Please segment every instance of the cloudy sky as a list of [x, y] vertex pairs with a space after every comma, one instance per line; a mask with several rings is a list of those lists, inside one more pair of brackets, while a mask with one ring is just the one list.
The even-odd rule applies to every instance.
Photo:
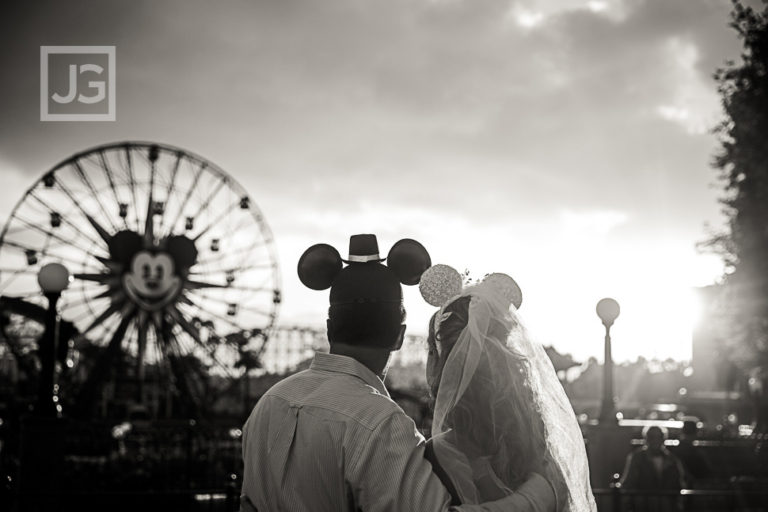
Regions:
[[[434, 262], [446, 263], [477, 276], [496, 271], [508, 272], [520, 283], [525, 296], [522, 313], [539, 339], [579, 358], [602, 355], [602, 328], [593, 309], [598, 299], [609, 295], [620, 301], [623, 313], [614, 327], [615, 357], [690, 357], [690, 327], [694, 317], [691, 288], [712, 283], [722, 271], [717, 257], [697, 254], [695, 243], [707, 237], [706, 224], [721, 225], [715, 174], [708, 165], [718, 144], [710, 129], [721, 116], [712, 72], [728, 58], [739, 57], [739, 41], [727, 26], [730, 3], [724, 0], [332, 0], [239, 1], [235, 2], [17, 2], [5, 8], [0, 24], [0, 174], [0, 216], [4, 220], [28, 187], [59, 160], [91, 146], [121, 140], [150, 140], [184, 147], [220, 165], [246, 188], [274, 231], [283, 277], [282, 323], [319, 325], [323, 322], [328, 293], [303, 290], [294, 272], [301, 251], [317, 242], [331, 243], [345, 256], [350, 233], [376, 232], [383, 253], [399, 238], [416, 238], [430, 250]], [[115, 45], [117, 56], [117, 122], [40, 122], [39, 101], [41, 45]], [[424, 332], [430, 309], [411, 288], [406, 293], [410, 332]]]

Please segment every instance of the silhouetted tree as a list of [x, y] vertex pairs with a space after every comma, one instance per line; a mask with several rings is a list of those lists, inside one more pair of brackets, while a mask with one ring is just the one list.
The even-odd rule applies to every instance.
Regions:
[[742, 5], [741, 0], [734, 0], [730, 26], [736, 30], [743, 46], [740, 62], [730, 61], [715, 73], [726, 119], [716, 128], [720, 143], [720, 149], [712, 164], [719, 171], [726, 195], [721, 199], [728, 222], [726, 231], [712, 238], [708, 244], [723, 256], [727, 269], [720, 298], [720, 310], [722, 314], [722, 338], [734, 363], [746, 373], [755, 402], [758, 430], [768, 430], [768, 2], [761, 10]]

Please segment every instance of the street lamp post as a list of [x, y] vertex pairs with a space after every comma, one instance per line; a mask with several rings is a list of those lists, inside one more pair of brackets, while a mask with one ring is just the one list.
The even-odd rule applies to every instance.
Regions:
[[68, 286], [71, 280], [70, 274], [66, 267], [58, 263], [51, 263], [42, 267], [38, 274], [38, 282], [44, 294], [48, 300], [48, 307], [46, 312], [44, 332], [40, 340], [39, 349], [41, 364], [41, 370], [36, 413], [41, 416], [50, 417], [56, 417], [60, 409], [57, 393], [54, 384], [55, 364], [58, 323], [57, 303], [61, 294]]
[[54, 509], [59, 506], [58, 497], [61, 490], [60, 476], [62, 471], [63, 451], [63, 432], [57, 415], [61, 410], [54, 384], [57, 332], [58, 328], [57, 302], [63, 290], [67, 288], [71, 278], [68, 270], [62, 264], [50, 263], [41, 268], [37, 277], [41, 289], [48, 300], [48, 306], [45, 316], [45, 328], [39, 343], [39, 355], [41, 363], [37, 401], [33, 414], [22, 419], [21, 440], [21, 461], [19, 485], [22, 495], [19, 509], [28, 510], [41, 510]]
[[611, 298], [604, 298], [597, 303], [596, 310], [597, 314], [605, 327], [604, 356], [604, 366], [602, 404], [599, 419], [601, 425], [615, 424], [617, 421], [615, 407], [613, 385], [613, 365], [611, 347], [610, 329], [614, 322], [620, 313], [620, 308], [618, 302]]

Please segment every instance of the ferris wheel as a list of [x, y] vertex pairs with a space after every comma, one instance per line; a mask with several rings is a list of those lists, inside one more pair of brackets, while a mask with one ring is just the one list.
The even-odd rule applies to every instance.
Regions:
[[249, 367], [242, 359], [262, 351], [275, 323], [281, 299], [279, 273], [273, 237], [265, 219], [241, 185], [213, 163], [182, 149], [154, 143], [124, 142], [92, 148], [69, 157], [44, 174], [15, 206], [0, 236], [0, 295], [42, 305], [46, 304], [36, 280], [41, 266], [54, 261], [66, 265], [75, 279], [59, 300], [62, 318], [72, 323], [90, 342], [102, 348], [99, 359], [87, 369], [86, 389], [105, 379], [106, 368], [117, 354], [132, 354], [141, 378], [145, 367], [169, 366], [179, 381], [185, 379], [182, 362], [194, 359], [212, 372], [233, 378]]

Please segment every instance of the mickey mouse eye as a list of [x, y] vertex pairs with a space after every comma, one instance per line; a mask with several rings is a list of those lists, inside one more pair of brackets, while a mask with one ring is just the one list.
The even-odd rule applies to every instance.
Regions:
[[156, 265], [156, 270], [158, 278], [162, 278], [164, 275], [164, 267], [161, 265]]
[[142, 266], [142, 275], [145, 279], [146, 278], [150, 277], [151, 269], [151, 268], [149, 264], [145, 264], [143, 265]]

